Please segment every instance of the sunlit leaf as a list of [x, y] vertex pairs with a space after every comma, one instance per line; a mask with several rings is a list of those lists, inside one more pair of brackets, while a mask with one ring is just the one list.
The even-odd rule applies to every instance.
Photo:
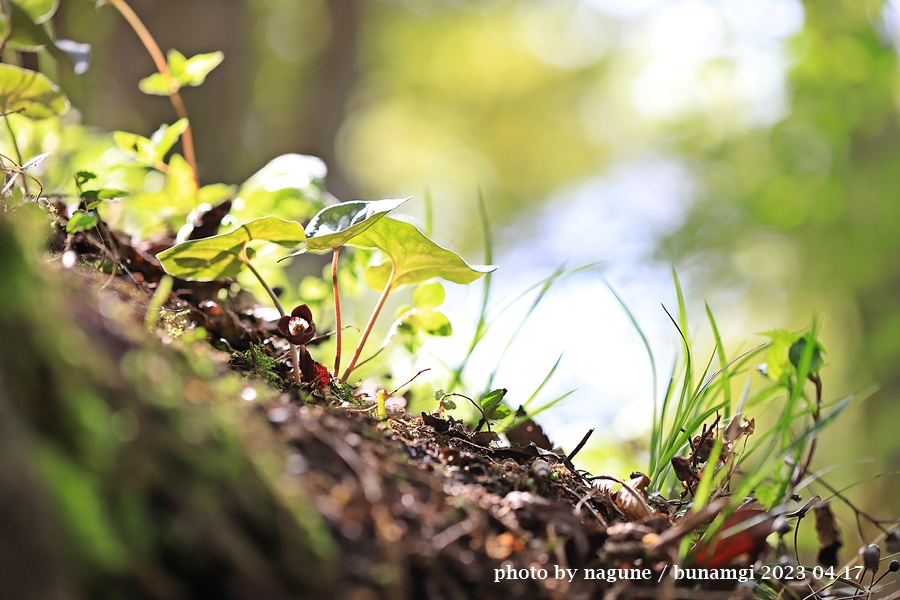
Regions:
[[760, 334], [772, 339], [772, 343], [765, 355], [766, 375], [772, 380], [778, 382], [786, 383], [790, 375], [796, 371], [790, 362], [789, 353], [790, 348], [796, 343], [800, 336], [797, 334], [788, 330], [781, 329], [777, 329]]
[[197, 204], [208, 204], [214, 206], [233, 196], [236, 190], [236, 186], [219, 183], [205, 185], [199, 189], [196, 196]]
[[506, 388], [502, 388], [491, 391], [480, 400], [481, 408], [489, 415], [499, 406], [507, 392]]
[[245, 243], [255, 240], [266, 241], [287, 247], [293, 247], [306, 240], [303, 228], [299, 223], [269, 216], [251, 221], [228, 233], [198, 240], [184, 242], [158, 254], [157, 257], [168, 274], [184, 279], [198, 281], [209, 281], [236, 277], [244, 265], [240, 258], [240, 252]]
[[46, 30], [40, 25], [36, 24], [35, 20], [21, 2], [9, 2], [9, 21], [8, 26], [11, 30], [6, 43], [12, 48], [24, 51], [36, 51], [44, 47], [55, 49], [53, 42]]
[[113, 134], [113, 140], [117, 147], [130, 157], [143, 164], [150, 166], [156, 165], [156, 148], [151, 139], [133, 133], [121, 131], [115, 131]]
[[232, 213], [244, 219], [250, 219], [270, 215], [302, 221], [312, 216], [321, 205], [317, 202], [323, 194], [324, 182], [327, 171], [324, 161], [317, 157], [295, 154], [284, 154], [273, 159], [241, 185], [234, 202]]
[[179, 90], [179, 87], [176, 82], [171, 76], [160, 73], [154, 73], [138, 81], [138, 86], [140, 91], [149, 95], [154, 95], [167, 96]]
[[189, 124], [187, 119], [182, 118], [171, 125], [162, 124], [157, 131], [153, 133], [150, 139], [155, 148], [155, 158], [161, 162], [167, 153], [178, 140], [181, 135], [187, 130]]
[[432, 336], [441, 337], [447, 337], [452, 335], [452, 325], [448, 318], [442, 312], [431, 310], [418, 311], [413, 315], [412, 319], [419, 328], [426, 333]]
[[92, 172], [83, 170], [75, 173], [76, 184], [80, 186], [93, 179], [97, 178], [96, 174]]
[[183, 85], [197, 86], [203, 83], [207, 75], [223, 61], [225, 55], [220, 51], [216, 52], [196, 55], [187, 60], [182, 67], [182, 73], [178, 76]]
[[76, 210], [72, 215], [67, 225], [66, 229], [68, 233], [87, 230], [95, 226], [99, 220], [97, 213], [93, 211]]
[[44, 22], [54, 15], [59, 5], [59, 0], [11, 0], [11, 3], [16, 5], [24, 11], [29, 17], [32, 22], [39, 24]]
[[373, 290], [381, 290], [386, 286], [390, 278], [392, 265], [394, 270], [392, 289], [429, 280], [433, 278], [439, 278], [456, 283], [467, 284], [496, 269], [494, 265], [482, 266], [470, 266], [457, 254], [436, 244], [419, 231], [414, 225], [396, 220], [389, 217], [384, 217], [366, 231], [349, 241], [348, 245], [365, 248], [377, 248], [387, 254], [390, 260], [383, 264], [366, 269], [366, 282]]
[[103, 199], [112, 199], [124, 197], [128, 196], [129, 192], [122, 190], [111, 188], [104, 188], [96, 191], [98, 198]]
[[33, 119], [42, 119], [62, 114], [68, 110], [69, 102], [56, 86], [52, 84], [48, 78], [41, 73], [6, 64], [0, 64], [0, 107], [3, 113], [18, 113]]
[[306, 250], [311, 251], [325, 251], [345, 245], [348, 241], [365, 231], [392, 210], [410, 199], [408, 198], [373, 201], [350, 201], [336, 204], [326, 207], [314, 216], [305, 229], [308, 240]]
[[139, 89], [143, 92], [150, 95], [170, 95], [178, 91], [185, 86], [197, 86], [203, 83], [210, 72], [223, 61], [225, 55], [221, 52], [216, 52], [196, 55], [188, 59], [179, 51], [170, 48], [167, 54], [167, 60], [168, 74], [155, 73], [139, 81]]
[[187, 60], [185, 56], [179, 51], [175, 49], [170, 49], [167, 53], [167, 64], [171, 77], [176, 80], [182, 80], [185, 76], [185, 67]]
[[[805, 350], [808, 343], [807, 337], [811, 337], [808, 333], [796, 341], [790, 348], [788, 355], [790, 361], [795, 368], [799, 369], [801, 358]], [[814, 374], [818, 372], [824, 363], [823, 357], [824, 347], [816, 340], [814, 344], [811, 361], [809, 368], [809, 372]]]
[[412, 295], [413, 306], [417, 309], [422, 310], [432, 310], [443, 304], [445, 297], [445, 291], [442, 285], [438, 282], [431, 282], [415, 288]]
[[169, 161], [169, 166], [166, 179], [166, 193], [180, 204], [190, 205], [196, 201], [196, 195], [198, 190], [193, 171], [185, 159], [180, 154], [174, 154]]
[[320, 278], [312, 276], [305, 276], [301, 282], [299, 288], [299, 295], [303, 302], [308, 303], [320, 302], [330, 297], [332, 293], [332, 287]]

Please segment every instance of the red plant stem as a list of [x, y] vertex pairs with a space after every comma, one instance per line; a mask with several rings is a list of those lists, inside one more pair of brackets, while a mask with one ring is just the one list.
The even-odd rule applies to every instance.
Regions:
[[391, 291], [394, 283], [395, 271], [394, 265], [392, 264], [390, 276], [386, 285], [369, 319], [353, 356], [341, 379], [342, 382], [346, 382], [357, 363], [368, 337], [372, 330], [375, 322], [383, 307], [387, 298]]
[[333, 250], [332, 272], [333, 286], [334, 302], [336, 325], [336, 341], [335, 362], [333, 374], [335, 379], [339, 376], [342, 347], [342, 317], [339, 292], [337, 271], [340, 247], [336, 247]]
[[[170, 77], [166, 59], [152, 35], [134, 11], [130, 7], [125, 0], [107, 0], [119, 11], [135, 32], [155, 63], [157, 70], [166, 77]], [[188, 119], [188, 126], [182, 136], [182, 142], [185, 158], [192, 170], [195, 182], [199, 189], [200, 184], [192, 135], [192, 130], [185, 106], [178, 91], [172, 91], [169, 96], [172, 104], [179, 118]]]

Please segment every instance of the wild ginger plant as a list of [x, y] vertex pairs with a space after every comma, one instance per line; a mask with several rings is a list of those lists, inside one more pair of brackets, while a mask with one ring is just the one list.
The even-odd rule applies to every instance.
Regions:
[[[305, 229], [297, 222], [271, 216], [253, 220], [228, 233], [178, 244], [156, 255], [165, 270], [171, 276], [193, 281], [211, 281], [235, 278], [245, 267], [251, 271], [266, 291], [281, 316], [278, 328], [290, 345], [294, 378], [298, 383], [304, 380], [301, 355], [306, 356], [305, 344], [312, 339], [315, 327], [309, 307], [301, 304], [288, 315], [274, 291], [253, 263], [255, 253], [251, 242], [268, 242], [290, 248], [303, 247], [289, 258], [310, 251], [332, 251], [335, 314], [338, 336], [341, 329], [342, 318], [337, 283], [337, 251], [344, 245], [378, 249], [386, 256], [386, 260], [374, 262], [366, 269], [366, 283], [381, 293], [364, 329], [356, 349], [340, 380], [345, 383], [356, 366], [375, 323], [389, 295], [401, 287], [439, 278], [466, 285], [496, 268], [492, 266], [470, 266], [457, 254], [438, 245], [412, 225], [386, 217], [387, 213], [407, 200], [403, 200], [351, 201], [328, 206], [313, 218]], [[340, 344], [336, 347], [335, 374], [340, 366]]]

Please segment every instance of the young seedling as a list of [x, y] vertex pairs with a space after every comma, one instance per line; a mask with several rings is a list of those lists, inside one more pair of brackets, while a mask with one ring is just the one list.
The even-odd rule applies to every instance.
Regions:
[[347, 245], [364, 248], [381, 250], [387, 257], [387, 261], [368, 267], [365, 274], [366, 284], [374, 290], [381, 290], [381, 295], [368, 321], [352, 358], [340, 380], [345, 382], [356, 366], [369, 335], [390, 293], [407, 285], [415, 285], [438, 277], [456, 283], [467, 284], [498, 268], [492, 265], [470, 266], [457, 254], [438, 245], [418, 230], [414, 225], [385, 216], [365, 231], [348, 241]]
[[[270, 216], [253, 220], [228, 233], [179, 244], [156, 255], [168, 275], [191, 281], [210, 281], [235, 278], [244, 267], [251, 271], [266, 291], [281, 316], [280, 326], [285, 321], [285, 328], [293, 337], [286, 336], [290, 345], [295, 380], [299, 383], [301, 379], [301, 369], [299, 352], [296, 341], [300, 339], [302, 344], [306, 343], [305, 333], [312, 323], [311, 315], [299, 314], [299, 306], [288, 316], [275, 293], [251, 262], [249, 243], [258, 240], [276, 244], [286, 247], [295, 247], [307, 240], [303, 228], [299, 223]], [[292, 318], [298, 319], [295, 323], [290, 322]], [[300, 321], [306, 321], [306, 328]]]
[[[197, 86], [204, 82], [207, 74], [222, 62], [224, 55], [220, 52], [197, 55], [189, 59], [176, 50], [170, 50], [165, 57], [153, 36], [125, 0], [105, 0], [119, 11], [138, 36], [153, 60], [158, 72], [142, 80], [139, 84], [141, 91], [147, 94], [168, 96], [179, 118], [187, 121], [187, 112], [179, 91], [183, 86]], [[183, 130], [182, 141], [186, 161], [190, 166], [196, 186], [200, 185], [191, 128], [188, 124]]]
[[332, 276], [336, 331], [336, 344], [334, 374], [335, 379], [339, 376], [342, 346], [342, 319], [337, 271], [340, 248], [344, 246], [349, 240], [362, 233], [395, 208], [406, 202], [410, 198], [373, 201], [351, 201], [335, 204], [324, 208], [312, 218], [305, 230], [307, 241], [305, 248], [298, 252], [291, 254], [288, 258], [307, 252], [323, 252], [332, 251]]
[[[468, 283], [497, 268], [493, 266], [470, 266], [458, 255], [437, 245], [412, 225], [385, 217], [386, 213], [407, 200], [355, 201], [341, 203], [328, 207], [315, 216], [305, 230], [298, 223], [271, 216], [253, 220], [229, 233], [179, 244], [157, 255], [167, 273], [186, 280], [205, 281], [233, 278], [245, 267], [250, 270], [266, 290], [282, 317], [279, 327], [291, 345], [295, 379], [300, 382], [302, 374], [298, 346], [310, 341], [306, 337], [314, 328], [309, 310], [304, 305], [294, 310], [290, 316], [286, 314], [277, 296], [251, 262], [248, 245], [251, 241], [261, 240], [289, 247], [305, 244], [303, 249], [289, 256], [294, 256], [310, 251], [334, 251], [332, 269], [338, 337], [341, 330], [340, 302], [337, 284], [337, 250], [344, 245], [379, 249], [387, 255], [388, 262], [370, 266], [366, 272], [366, 283], [374, 289], [382, 289], [382, 293], [369, 319], [355, 352], [341, 379], [344, 383], [355, 367], [376, 320], [390, 292], [403, 286], [420, 283], [438, 277], [457, 283]], [[341, 350], [339, 341], [335, 361], [335, 373], [339, 372]]]

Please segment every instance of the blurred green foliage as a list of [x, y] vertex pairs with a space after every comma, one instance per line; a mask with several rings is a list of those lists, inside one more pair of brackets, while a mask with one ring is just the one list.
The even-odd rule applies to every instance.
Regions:
[[[612, 163], [640, 154], [663, 155], [688, 165], [695, 178], [689, 215], [681, 228], [662, 243], [659, 257], [696, 266], [712, 287], [738, 289], [750, 307], [790, 304], [790, 323], [768, 323], [767, 327], [808, 323], [811, 311], [824, 311], [827, 345], [846, 368], [845, 388], [860, 388], [875, 380], [884, 388], [868, 405], [864, 423], [876, 454], [888, 456], [887, 471], [900, 465], [900, 444], [891, 426], [900, 411], [893, 399], [900, 389], [900, 310], [896, 299], [900, 285], [900, 134], [896, 22], [885, 18], [897, 9], [879, 0], [811, 0], [802, 3], [803, 28], [787, 40], [786, 107], [767, 106], [768, 119], [751, 119], [726, 101], [694, 105], [691, 110], [651, 115], [638, 106], [635, 89], [656, 36], [678, 33], [678, 23], [648, 34], [639, 18], [608, 7], [629, 5], [608, 1], [293, 0], [229, 1], [210, 13], [204, 0], [134, 1], [134, 7], [160, 37], [163, 50], [176, 45], [188, 56], [224, 49], [225, 59], [201, 88], [183, 90], [197, 138], [202, 179], [241, 186], [237, 211], [240, 222], [290, 209], [292, 218], [310, 217], [327, 198], [323, 167], [269, 164], [284, 174], [297, 170], [310, 174], [303, 185], [286, 185], [283, 199], [258, 191], [266, 177], [247, 178], [268, 160], [286, 152], [321, 155], [329, 168], [328, 189], [342, 199], [419, 195], [427, 182], [442, 205], [437, 237], [478, 223], [470, 199], [480, 184], [497, 228], [565, 186], [599, 175]], [[163, 98], [141, 98], [135, 88], [153, 67], [135, 48], [134, 34], [103, 9], [95, 11], [88, 4], [65, 3], [54, 23], [62, 33], [95, 45], [95, 67], [79, 79], [61, 69], [58, 78], [86, 121], [110, 130], [134, 131], [150, 140], [159, 123], [176, 120]], [[49, 151], [41, 181], [72, 194], [72, 182], [55, 173], [122, 163], [121, 151], [86, 128], [58, 129], [59, 117], [32, 124], [10, 117], [25, 157]], [[149, 190], [129, 205], [153, 209], [153, 191], [165, 189], [167, 178], [142, 168], [114, 170], [102, 186]], [[701, 84], [714, 88], [738, 59], [711, 55], [703, 66]], [[180, 215], [160, 215], [139, 225], [180, 227], [201, 202], [195, 196]], [[309, 277], [302, 295], [327, 301], [327, 290]], [[671, 11], [689, 3], [674, 0], [652, 4], [652, 11]], [[681, 96], [696, 91], [656, 85], [659, 95]], [[722, 0], [699, 3], [725, 12], [736, 3]], [[467, 250], [479, 243], [474, 234], [453, 240]], [[733, 19], [725, 37], [745, 25]], [[136, 225], [140, 219], [124, 213], [121, 218]], [[761, 28], [778, 29], [774, 19]]]
[[[751, 295], [764, 295], [766, 263], [783, 264], [785, 277], [779, 284], [788, 290], [796, 312], [827, 309], [835, 298], [851, 297], [848, 313], [861, 323], [855, 356], [849, 356], [852, 385], [862, 386], [866, 380], [879, 382], [884, 389], [865, 407], [866, 450], [886, 461], [878, 467], [886, 471], [900, 467], [900, 444], [893, 428], [900, 411], [895, 399], [900, 389], [900, 374], [895, 367], [900, 356], [900, 185], [900, 122], [897, 109], [899, 81], [896, 41], [882, 17], [883, 2], [834, 0], [804, 2], [806, 21], [802, 32], [791, 41], [792, 64], [788, 76], [789, 104], [786, 116], [773, 125], [723, 137], [714, 135], [703, 120], [694, 121], [674, 149], [695, 162], [703, 186], [684, 228], [667, 241], [666, 248], [673, 256], [714, 256], [715, 275], [732, 284], [740, 272], [751, 281]], [[755, 246], [762, 248], [750, 269], [736, 267], [742, 253]], [[834, 323], [837, 328], [854, 333], [851, 326]]]

